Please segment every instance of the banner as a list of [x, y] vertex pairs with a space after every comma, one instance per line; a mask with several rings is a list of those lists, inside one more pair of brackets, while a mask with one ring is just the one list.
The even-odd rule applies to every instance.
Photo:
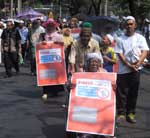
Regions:
[[85, 72], [81, 73], [77, 73], [73, 74], [72, 79], [72, 83], [73, 87], [70, 94], [69, 105], [68, 113], [67, 126], [67, 131], [92, 134], [101, 135], [114, 136], [115, 126], [115, 122], [116, 106], [115, 108], [116, 102], [115, 97], [115, 93], [112, 86], [116, 84], [116, 73], [112, 73], [102, 72], [104, 73], [99, 72], [93, 73], [88, 72]]
[[2, 50], [1, 41], [1, 37], [0, 39], [0, 65], [2, 62]]
[[63, 84], [65, 83], [67, 79], [66, 75], [66, 71], [64, 55], [64, 46], [62, 44], [58, 43], [55, 43], [47, 42], [45, 43], [41, 43], [37, 44], [36, 49], [36, 58], [37, 76], [37, 80], [38, 86], [56, 85]]
[[0, 49], [0, 65], [2, 62], [2, 54]]

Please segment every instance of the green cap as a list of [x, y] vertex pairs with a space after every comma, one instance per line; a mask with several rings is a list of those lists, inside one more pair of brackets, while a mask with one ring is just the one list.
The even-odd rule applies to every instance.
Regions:
[[89, 22], [85, 22], [82, 24], [82, 28], [92, 28], [92, 24]]

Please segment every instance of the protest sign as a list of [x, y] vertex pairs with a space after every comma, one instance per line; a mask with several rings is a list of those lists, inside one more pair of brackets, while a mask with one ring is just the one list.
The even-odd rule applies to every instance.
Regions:
[[2, 62], [2, 58], [1, 49], [0, 52], [0, 65]]
[[58, 43], [47, 42], [45, 43], [38, 43], [36, 47], [36, 57], [37, 75], [37, 80], [38, 86], [56, 85], [63, 84], [65, 83], [67, 79], [66, 78], [66, 71], [64, 55], [64, 46], [62, 44]]
[[72, 79], [72, 83], [73, 87], [70, 94], [69, 107], [68, 111], [67, 128], [66, 130], [69, 131], [73, 132], [86, 133], [100, 135], [105, 135], [112, 136], [114, 135], [115, 125], [115, 117], [116, 109], [115, 105], [116, 105], [115, 97], [115, 93], [113, 88], [112, 85], [115, 85], [116, 81], [116, 73], [101, 72], [97, 73], [84, 72], [82, 73], [77, 73], [73, 74]]

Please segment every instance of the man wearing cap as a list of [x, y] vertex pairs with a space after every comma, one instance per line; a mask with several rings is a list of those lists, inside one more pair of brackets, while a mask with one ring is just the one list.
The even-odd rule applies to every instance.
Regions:
[[146, 57], [147, 53], [148, 47], [146, 40], [143, 36], [135, 32], [136, 24], [135, 18], [131, 16], [126, 17], [125, 25], [126, 33], [120, 37], [120, 39], [117, 44], [115, 48], [115, 52], [117, 53], [118, 57], [118, 62], [119, 68], [118, 66], [117, 83], [117, 90], [116, 94], [117, 102], [117, 112], [118, 110], [117, 122], [119, 123], [125, 120], [125, 117], [128, 122], [132, 123], [136, 123], [135, 112], [136, 114], [136, 105], [140, 80], [140, 71], [142, 67], [143, 62]]
[[[81, 28], [91, 28], [91, 31], [93, 27], [92, 23], [88, 22], [84, 22], [81, 24]], [[98, 35], [92, 32], [92, 38], [94, 39], [99, 43], [101, 41], [101, 37]], [[78, 33], [72, 33], [73, 40], [74, 39], [78, 39], [80, 37]]]
[[72, 45], [71, 51], [69, 55], [69, 61], [71, 69], [71, 73], [75, 72], [75, 71], [79, 72], [84, 70], [85, 60], [85, 55], [86, 57], [87, 53], [91, 53], [93, 52], [100, 53], [101, 55], [98, 42], [92, 38], [92, 29], [87, 27], [83, 27], [85, 28], [81, 28], [80, 36], [78, 40], [75, 43], [73, 47]]
[[[82, 28], [91, 28], [92, 30], [93, 26], [92, 23], [88, 22], [84, 22], [82, 25]], [[94, 39], [99, 43], [101, 41], [101, 37], [98, 35], [92, 32], [92, 38]]]
[[113, 48], [110, 46], [113, 44], [114, 40], [113, 36], [109, 34], [106, 34], [106, 35], [102, 37], [102, 43], [100, 45], [100, 49], [104, 60], [103, 67], [109, 72], [113, 72], [113, 63], [114, 65], [117, 61], [116, 55]]

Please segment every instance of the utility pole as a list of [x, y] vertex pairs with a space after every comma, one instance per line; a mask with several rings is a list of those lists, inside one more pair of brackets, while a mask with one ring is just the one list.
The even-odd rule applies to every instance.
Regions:
[[62, 17], [62, 10], [61, 3], [62, 5], [61, 0], [59, 0], [59, 16]]
[[11, 0], [11, 6], [10, 10], [11, 8], [10, 17], [13, 18], [13, 0]]
[[104, 9], [105, 7], [104, 11], [104, 15], [107, 16], [108, 15], [107, 11], [108, 13], [108, 0], [105, 0], [105, 4]]
[[16, 8], [18, 8], [17, 12], [20, 13], [22, 10], [22, 0], [18, 0], [18, 7]]
[[100, 6], [99, 12], [100, 10], [99, 14], [101, 17], [102, 13], [102, 3]]

